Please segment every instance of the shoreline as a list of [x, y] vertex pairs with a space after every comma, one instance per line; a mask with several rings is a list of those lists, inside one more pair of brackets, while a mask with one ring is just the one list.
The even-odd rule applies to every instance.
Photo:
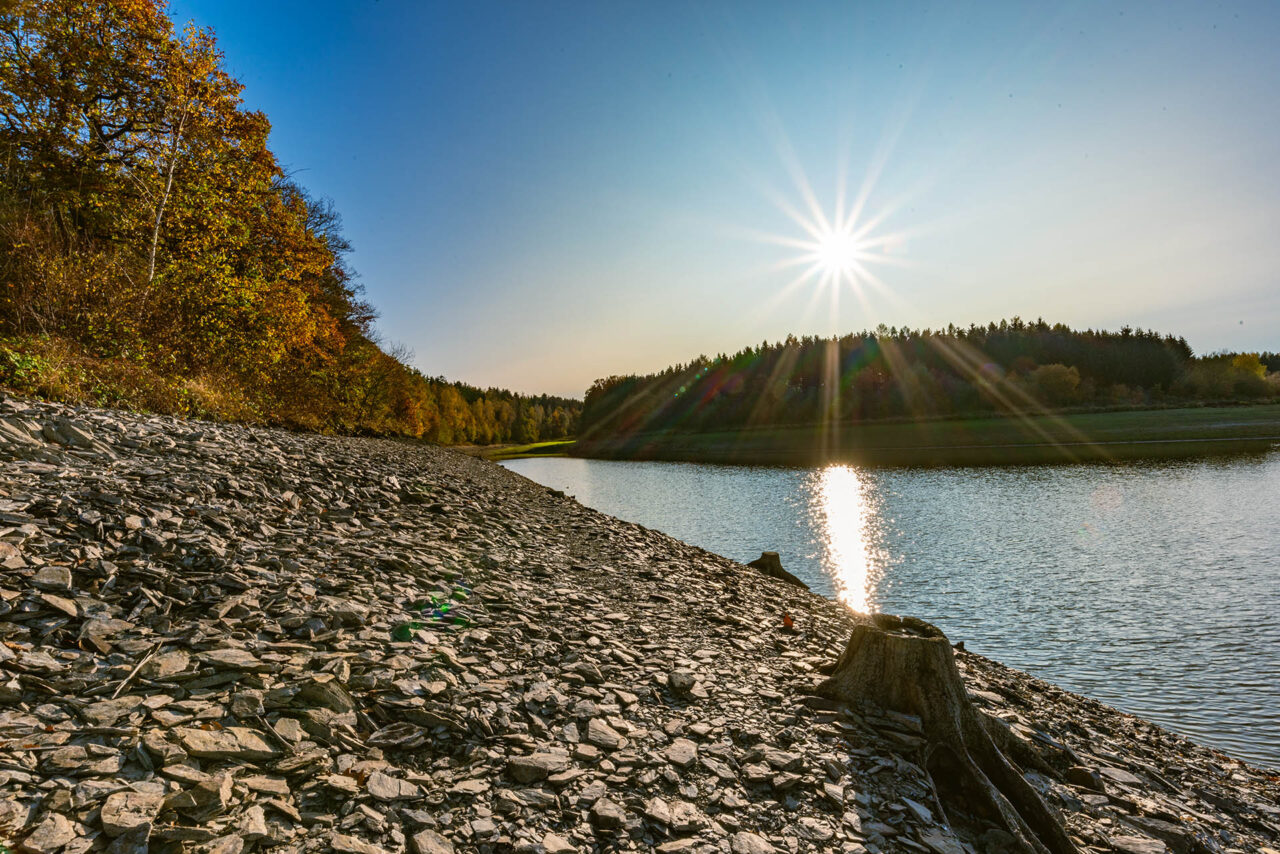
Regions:
[[[1280, 720], [1272, 710], [1278, 694], [1264, 674], [1275, 670], [1271, 609], [1262, 604], [1277, 569], [1264, 552], [1234, 563], [1247, 566], [1259, 596], [1226, 613], [1202, 605], [1220, 589], [1233, 589], [1229, 571], [1223, 585], [1202, 582], [1233, 556], [1231, 545], [1267, 523], [1265, 505], [1276, 483], [1280, 453], [1265, 457], [1236, 456], [1179, 464], [1050, 468], [857, 470], [856, 474], [813, 468], [738, 467], [699, 463], [561, 460], [507, 460], [500, 464], [548, 488], [558, 489], [603, 513], [641, 524], [735, 561], [750, 562], [761, 546], [778, 551], [784, 567], [825, 598], [839, 602], [848, 533], [833, 522], [831, 484], [857, 483], [864, 500], [856, 556], [870, 560], [865, 594], [873, 603], [860, 609], [920, 616], [977, 652], [1262, 767], [1280, 767]], [[1043, 512], [1040, 491], [1058, 508], [1096, 509], [1092, 496], [1118, 491], [1152, 509], [1171, 502], [1156, 518], [1131, 520], [1108, 504], [1106, 537], [1117, 545], [1145, 536], [1148, 546], [1128, 554], [1132, 567], [1110, 547], [1077, 549], [1091, 529], [1065, 525], [1063, 514]], [[1236, 508], [1211, 521], [1193, 510], [1198, 487], [1212, 488], [1228, 472], [1270, 472], [1270, 477], [1227, 477], [1235, 486], [1220, 496]], [[1258, 658], [1241, 658], [1228, 627], [1255, 624], [1251, 640]], [[1193, 560], [1167, 543], [1185, 539], [1218, 543]], [[1110, 600], [1117, 577], [1133, 572], [1125, 590], [1141, 591], [1120, 607]], [[969, 502], [982, 501], [986, 510], [956, 529], [946, 522], [976, 514]], [[1032, 600], [1016, 606], [1025, 590], [1037, 590]], [[948, 494], [943, 500], [926, 484], [939, 484]], [[1062, 526], [1046, 540], [1043, 531]]]
[[[200, 850], [466, 851], [861, 852], [956, 852], [969, 838], [940, 819], [909, 727], [853, 708], [816, 708], [807, 698], [860, 619], [836, 603], [638, 525], [607, 517], [494, 464], [416, 442], [320, 436], [13, 400], [0, 407], [0, 537], [5, 559], [0, 768], [8, 783], [0, 809], [0, 837], [36, 850], [137, 836], [157, 850], [184, 842]], [[1048, 759], [1025, 776], [1060, 815], [1081, 851], [1269, 851], [1280, 836], [1280, 787], [1274, 775], [968, 651], [955, 653], [973, 702]], [[784, 631], [782, 613], [793, 616], [798, 632]]]
[[1228, 453], [1265, 453], [1280, 445], [1280, 404], [1261, 404], [1252, 406], [1136, 410], [1015, 417], [968, 418], [850, 424], [841, 426], [801, 425], [773, 428], [749, 428], [737, 431], [638, 433], [619, 438], [579, 439], [569, 450], [569, 455], [589, 458], [674, 461], [754, 465], [818, 465], [835, 462], [875, 466], [1023, 465], [1189, 458]]

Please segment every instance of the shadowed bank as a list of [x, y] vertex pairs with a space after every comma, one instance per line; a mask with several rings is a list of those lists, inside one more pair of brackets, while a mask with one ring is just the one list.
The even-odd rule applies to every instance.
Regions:
[[1280, 405], [1243, 406], [1030, 416], [1018, 419], [1002, 417], [840, 425], [798, 425], [711, 432], [653, 431], [606, 439], [580, 440], [571, 447], [571, 455], [594, 458], [710, 462], [744, 464], [810, 465], [833, 462], [896, 466], [986, 465], [1121, 461], [1139, 459], [1167, 459], [1244, 452], [1263, 452], [1280, 443]]

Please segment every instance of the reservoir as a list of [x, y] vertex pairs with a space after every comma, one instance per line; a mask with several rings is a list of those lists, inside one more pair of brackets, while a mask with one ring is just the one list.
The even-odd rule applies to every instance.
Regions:
[[1280, 450], [1269, 453], [1173, 462], [1004, 467], [865, 469], [844, 465], [786, 468], [548, 458], [510, 460], [503, 465], [541, 484], [565, 491], [586, 505], [740, 561], [753, 560], [765, 549], [779, 552], [784, 566], [820, 593], [857, 609], [914, 615], [934, 623], [968, 648], [1267, 768], [1280, 768]]

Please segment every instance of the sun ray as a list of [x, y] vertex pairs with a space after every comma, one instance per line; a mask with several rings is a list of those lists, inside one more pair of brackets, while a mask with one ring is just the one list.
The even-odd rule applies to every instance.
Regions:
[[851, 203], [848, 191], [848, 171], [843, 156], [838, 158], [833, 210], [824, 210], [786, 135], [777, 128], [776, 147], [799, 198], [799, 205], [777, 193], [772, 187], [761, 187], [774, 206], [798, 227], [800, 233], [784, 234], [739, 230], [760, 242], [776, 245], [797, 252], [772, 266], [771, 272], [799, 268], [803, 271], [781, 288], [763, 309], [769, 312], [804, 284], [810, 284], [814, 291], [802, 314], [806, 323], [817, 308], [819, 299], [824, 296], [828, 315], [833, 324], [840, 324], [841, 294], [846, 287], [854, 293], [858, 305], [865, 310], [869, 307], [866, 291], [869, 287], [879, 295], [891, 292], [869, 269], [867, 265], [907, 267], [905, 260], [891, 255], [893, 248], [904, 244], [907, 233], [881, 230], [892, 210], [900, 209], [901, 202], [868, 216], [867, 206], [886, 159], [885, 151], [879, 152]]

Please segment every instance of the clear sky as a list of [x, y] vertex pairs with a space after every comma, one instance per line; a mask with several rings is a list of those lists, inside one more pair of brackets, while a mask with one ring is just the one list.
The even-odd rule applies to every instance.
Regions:
[[[597, 376], [653, 370], [795, 333], [827, 335], [877, 326], [935, 327], [1019, 316], [1088, 327], [1141, 326], [1184, 335], [1197, 352], [1280, 347], [1280, 3], [936, 3], [418, 2], [414, 0], [177, 0], [172, 17], [214, 28], [249, 105], [271, 117], [273, 150], [310, 190], [335, 200], [356, 250], [353, 257], [386, 339], [410, 346], [422, 371], [480, 385], [579, 396]], [[807, 233], [788, 211], [813, 221], [804, 186], [825, 218], [856, 207], [860, 271], [829, 287], [794, 264]]]

